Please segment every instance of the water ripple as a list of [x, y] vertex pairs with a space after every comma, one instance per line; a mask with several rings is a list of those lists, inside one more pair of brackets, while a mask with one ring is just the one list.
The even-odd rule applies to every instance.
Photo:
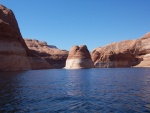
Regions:
[[0, 72], [0, 112], [5, 113], [13, 112], [16, 113], [50, 113], [71, 113], [104, 113], [150, 113], [150, 68], [116, 68], [114, 69], [93, 69], [71, 70], [38, 70], [34, 71], [14, 72]]

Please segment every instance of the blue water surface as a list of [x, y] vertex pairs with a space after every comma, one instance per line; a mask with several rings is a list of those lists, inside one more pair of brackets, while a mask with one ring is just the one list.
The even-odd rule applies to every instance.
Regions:
[[91, 69], [69, 70], [62, 69], [42, 70], [38, 70], [14, 72], [0, 72], [0, 113], [61, 113], [150, 113], [150, 68], [101, 68], [97, 69]]

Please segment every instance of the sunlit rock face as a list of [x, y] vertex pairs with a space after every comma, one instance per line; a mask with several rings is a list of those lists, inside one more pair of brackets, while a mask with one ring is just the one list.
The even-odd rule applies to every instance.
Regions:
[[135, 66], [138, 67], [150, 67], [150, 32], [149, 32], [142, 37], [136, 40], [136, 46], [135, 44], [136, 50], [136, 56], [140, 61], [141, 62], [137, 65]]
[[92, 58], [92, 60], [94, 63], [95, 67], [113, 68], [116, 67], [149, 67], [150, 65], [150, 33], [147, 33], [147, 34], [140, 38], [136, 40], [128, 40], [120, 42], [110, 44], [106, 46], [97, 48], [93, 50], [91, 54]]
[[108, 68], [111, 67], [111, 68], [114, 67], [129, 67], [136, 64], [137, 62], [136, 58], [135, 60], [135, 55], [133, 54], [135, 41], [133, 40], [134, 41], [128, 40], [120, 42], [110, 44], [106, 46], [100, 48], [96, 48], [92, 53], [91, 55], [95, 66], [98, 67]]
[[27, 47], [21, 35], [16, 19], [12, 11], [4, 6], [2, 5], [0, 5], [0, 61], [1, 59], [0, 66], [0, 70], [3, 71], [20, 70], [27, 70], [31, 69], [29, 61], [27, 57], [28, 48]]
[[70, 49], [68, 57], [66, 61], [66, 65], [65, 68], [68, 69], [73, 69], [88, 68], [93, 68], [94, 66], [93, 61], [92, 63], [91, 57], [86, 45], [82, 45], [84, 46], [74, 46]]
[[55, 46], [51, 45], [47, 45], [47, 43], [45, 42], [41, 42], [37, 40], [31, 39], [25, 39], [24, 38], [25, 42], [30, 50], [32, 55], [33, 55], [37, 56], [41, 58], [49, 63], [50, 66], [51, 64], [51, 68], [63, 68], [65, 65], [66, 60], [68, 55], [68, 51], [64, 50], [61, 50], [59, 49]]

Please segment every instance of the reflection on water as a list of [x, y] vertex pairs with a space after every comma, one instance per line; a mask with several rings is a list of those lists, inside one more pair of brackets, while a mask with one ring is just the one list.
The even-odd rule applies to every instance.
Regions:
[[86, 90], [91, 88], [89, 88], [90, 86], [90, 69], [89, 71], [81, 70], [79, 71], [73, 70], [71, 71], [67, 71], [66, 76], [67, 74], [67, 82], [66, 87], [68, 88], [67, 93], [68, 95], [73, 96], [84, 96], [86, 95], [88, 90]]
[[0, 72], [0, 112], [14, 112], [18, 113], [25, 112], [36, 112], [40, 113], [51, 112], [94, 112], [92, 113], [99, 112], [114, 112], [125, 113], [130, 112], [128, 113], [139, 112], [150, 112], [150, 68], [116, 68], [112, 69], [92, 69], [70, 70], [38, 70], [34, 71], [14, 72]]

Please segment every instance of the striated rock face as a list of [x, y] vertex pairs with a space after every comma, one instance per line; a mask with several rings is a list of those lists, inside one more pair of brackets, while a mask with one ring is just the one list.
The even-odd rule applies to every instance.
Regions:
[[0, 6], [0, 57], [1, 61], [0, 66], [0, 70], [3, 71], [21, 70], [39, 69], [48, 69], [53, 67], [46, 61], [46, 60], [39, 57], [33, 54], [32, 53], [28, 48], [26, 44], [21, 35], [16, 19], [12, 11], [1, 5]]
[[139, 63], [139, 64], [134, 67], [150, 67], [150, 32], [148, 33], [142, 37], [136, 40], [135, 49], [136, 47], [136, 53], [135, 53], [137, 58], [138, 58], [140, 62]]
[[88, 47], [84, 45], [82, 46], [78, 47], [80, 46], [74, 46], [70, 49], [69, 54], [67, 59], [65, 68], [68, 69], [73, 69], [88, 68], [93, 68], [94, 66], [93, 62], [92, 62], [90, 54], [87, 48]]
[[66, 60], [68, 55], [68, 51], [64, 50], [60, 50], [55, 46], [49, 45], [48, 46], [46, 42], [41, 42], [37, 40], [28, 39], [24, 39], [25, 41], [25, 42], [30, 50], [32, 54], [36, 55], [34, 56], [38, 56], [40, 57], [44, 60], [48, 62], [51, 66], [53, 68], [63, 68], [65, 65]]
[[33, 54], [28, 57], [28, 58], [30, 62], [31, 69], [35, 70], [42, 69], [51, 69], [54, 67], [50, 64], [44, 59], [40, 57]]
[[134, 48], [135, 41], [133, 40], [134, 41], [128, 40], [125, 41], [111, 44], [110, 44], [106, 46], [100, 48], [96, 48], [92, 53], [91, 55], [95, 66], [98, 67], [129, 67], [135, 65], [137, 63], [137, 59], [135, 59], [135, 55], [133, 54], [134, 50], [133, 46]]
[[29, 61], [27, 57], [28, 52], [27, 54], [28, 49], [23, 39], [22, 38], [17, 22], [15, 17], [12, 11], [1, 5], [0, 6], [0, 59], [1, 61], [0, 66], [0, 70], [2, 71], [19, 70], [26, 70], [31, 69]]
[[139, 67], [145, 67], [150, 66], [150, 33], [145, 34], [143, 37], [136, 40], [128, 40], [111, 44], [108, 45], [103, 47], [97, 48], [94, 50], [93, 51], [91, 55], [92, 56], [92, 60], [94, 63], [95, 67], [129, 67], [134, 67], [132, 66]]

